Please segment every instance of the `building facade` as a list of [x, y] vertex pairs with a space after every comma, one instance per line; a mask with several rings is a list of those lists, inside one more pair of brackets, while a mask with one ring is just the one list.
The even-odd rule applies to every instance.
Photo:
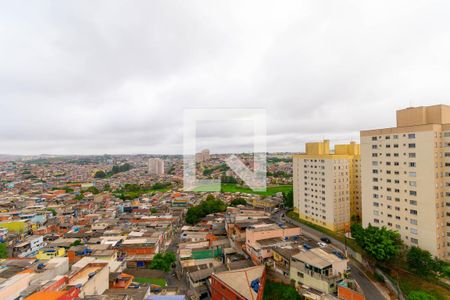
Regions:
[[300, 218], [318, 225], [335, 231], [348, 229], [352, 217], [356, 220], [360, 219], [361, 214], [360, 177], [360, 145], [353, 142], [349, 144], [335, 145], [335, 150], [332, 154], [330, 150], [329, 140], [322, 141], [324, 142], [310, 143], [306, 144], [306, 154], [293, 155], [293, 162], [294, 211], [298, 213]]
[[418, 246], [429, 251], [440, 258], [449, 260], [450, 254], [450, 106], [442, 105], [408, 108], [397, 111], [397, 127], [389, 128], [361, 131], [362, 191], [362, 205], [363, 209], [362, 220], [363, 226], [385, 226], [389, 229], [398, 231], [406, 244], [412, 246]]
[[327, 294], [335, 293], [337, 290], [337, 283], [344, 278], [347, 268], [347, 260], [339, 258], [333, 254], [325, 252], [325, 251], [319, 248], [313, 248], [313, 249], [293, 255], [291, 258], [290, 269], [290, 279], [295, 282], [295, 286], [298, 287], [304, 285]]
[[160, 175], [164, 174], [164, 162], [162, 159], [156, 158], [150, 158], [148, 162], [148, 170], [149, 174], [156, 175]]

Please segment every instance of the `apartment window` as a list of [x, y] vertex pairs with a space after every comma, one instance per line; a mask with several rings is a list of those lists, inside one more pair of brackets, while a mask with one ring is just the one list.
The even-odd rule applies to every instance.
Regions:
[[377, 149], [379, 147], [376, 145], [372, 145], [372, 149]]
[[408, 134], [408, 136], [409, 139], [414, 139], [416, 137], [415, 134], [416, 133], [412, 133]]
[[410, 200], [410, 205], [415, 205], [416, 206], [417, 205], [417, 201], [415, 200]]
[[373, 202], [373, 206], [375, 207], [379, 207], [379, 203], [377, 202]]
[[411, 243], [412, 243], [417, 245], [418, 243], [418, 239], [412, 238], [410, 239]]
[[374, 135], [372, 138], [372, 141], [376, 141], [377, 139], [376, 135], [375, 137]]
[[409, 176], [412, 177], [416, 177], [416, 172], [409, 172]]
[[416, 153], [409, 153], [409, 158], [415, 158], [416, 157]]
[[393, 135], [393, 139], [398, 139], [398, 135]]
[[444, 132], [444, 137], [450, 137], [450, 132]]
[[409, 181], [409, 186], [411, 186], [415, 187], [416, 185], [416, 181]]
[[408, 146], [408, 148], [416, 148], [416, 144], [414, 143], [409, 143]]
[[410, 214], [415, 215], [417, 215], [417, 213], [418, 215], [417, 210], [410, 209]]
[[300, 272], [297, 273], [299, 274], [297, 274], [299, 278], [303, 278], [304, 276], [304, 274]]
[[415, 191], [409, 191], [409, 194], [413, 196], [417, 196], [417, 192]]
[[410, 223], [413, 225], [417, 225], [418, 223], [416, 219], [410, 219]]

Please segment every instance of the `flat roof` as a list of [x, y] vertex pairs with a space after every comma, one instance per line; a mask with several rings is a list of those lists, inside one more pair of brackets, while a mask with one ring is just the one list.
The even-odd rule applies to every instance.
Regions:
[[303, 262], [316, 267], [322, 269], [331, 265], [336, 262], [342, 261], [342, 259], [338, 258], [338, 257], [319, 248], [313, 248], [313, 249], [303, 252], [301, 252], [293, 256], [292, 257]]

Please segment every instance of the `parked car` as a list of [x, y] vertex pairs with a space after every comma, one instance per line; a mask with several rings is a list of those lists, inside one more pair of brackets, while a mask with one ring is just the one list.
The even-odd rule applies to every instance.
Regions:
[[318, 242], [317, 245], [322, 248], [326, 247], [328, 245], [326, 243], [322, 242]]
[[330, 244], [331, 244], [331, 240], [327, 237], [321, 237], [320, 240], [325, 243]]
[[333, 249], [332, 252], [333, 254], [337, 256], [337, 257], [341, 259], [345, 259], [345, 256], [339, 251], [335, 249]]
[[306, 243], [303, 244], [304, 249], [309, 250], [313, 248], [312, 246]]

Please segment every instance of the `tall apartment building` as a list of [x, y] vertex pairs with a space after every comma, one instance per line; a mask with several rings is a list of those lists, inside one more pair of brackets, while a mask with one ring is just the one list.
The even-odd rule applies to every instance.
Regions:
[[210, 158], [210, 151], [207, 149], [205, 149], [198, 153], [196, 153], [196, 162], [205, 162], [209, 160]]
[[397, 111], [397, 127], [371, 130], [361, 131], [362, 191], [362, 225], [386, 226], [388, 229], [397, 230], [406, 244], [418, 246], [429, 251], [434, 255], [446, 260], [450, 259], [450, 106], [443, 105], [408, 108]]
[[148, 173], [154, 175], [160, 175], [164, 174], [164, 162], [162, 159], [156, 158], [150, 158], [148, 162]]
[[359, 219], [361, 215], [360, 174], [360, 146], [353, 141], [349, 144], [335, 145], [335, 149], [334, 153], [330, 152], [330, 145], [328, 139], [322, 142], [312, 143], [306, 143], [306, 153], [302, 154], [294, 155], [293, 162], [294, 211], [298, 212], [299, 218], [336, 231], [345, 230], [350, 224], [352, 218]]

